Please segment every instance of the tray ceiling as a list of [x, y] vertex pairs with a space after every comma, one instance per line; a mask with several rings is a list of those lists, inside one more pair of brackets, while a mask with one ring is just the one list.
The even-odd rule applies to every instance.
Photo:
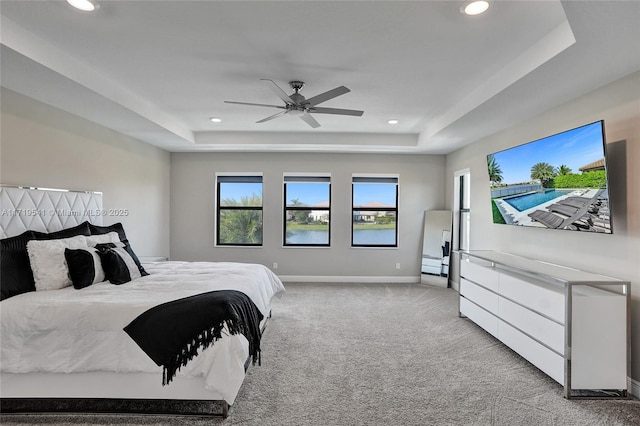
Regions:
[[[486, 14], [472, 17], [461, 14], [459, 1], [101, 1], [95, 13], [79, 12], [62, 1], [1, 1], [1, 86], [171, 151], [293, 151], [447, 153], [510, 126], [640, 69], [639, 28], [640, 2], [576, 1], [494, 1]], [[288, 91], [288, 81], [301, 80], [306, 83], [301, 93], [307, 97], [344, 85], [352, 91], [322, 104], [327, 107], [365, 110], [363, 117], [315, 114], [322, 127], [312, 129], [296, 117], [286, 116], [257, 125], [257, 121], [275, 113], [277, 109], [225, 104], [224, 100], [272, 104], [282, 104], [261, 78], [272, 79]], [[220, 123], [211, 123], [210, 116], [222, 118]], [[389, 125], [388, 119], [397, 119], [399, 124]]]

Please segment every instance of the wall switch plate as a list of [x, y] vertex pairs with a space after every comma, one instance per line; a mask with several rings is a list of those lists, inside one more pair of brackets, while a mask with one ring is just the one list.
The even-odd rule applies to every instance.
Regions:
[[401, 264], [400, 263], [396, 263], [396, 269], [401, 269]]
[[274, 262], [273, 265], [273, 269], [278, 269], [278, 263]]

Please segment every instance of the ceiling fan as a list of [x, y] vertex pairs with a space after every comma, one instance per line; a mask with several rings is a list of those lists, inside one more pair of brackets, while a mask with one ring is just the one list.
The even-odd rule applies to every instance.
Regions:
[[345, 109], [317, 107], [317, 105], [321, 103], [350, 92], [344, 85], [307, 99], [302, 95], [297, 92], [304, 86], [304, 82], [300, 81], [290, 81], [289, 84], [295, 93], [288, 95], [272, 80], [268, 79], [260, 79], [263, 81], [272, 82], [269, 86], [276, 95], [285, 102], [285, 106], [277, 105], [264, 104], [230, 101], [223, 101], [227, 103], [246, 105], [278, 108], [284, 110], [256, 122], [261, 123], [277, 118], [286, 114], [297, 115], [310, 126], [314, 128], [320, 127], [320, 123], [313, 118], [310, 113], [335, 114], [339, 115], [362, 116], [364, 111]]

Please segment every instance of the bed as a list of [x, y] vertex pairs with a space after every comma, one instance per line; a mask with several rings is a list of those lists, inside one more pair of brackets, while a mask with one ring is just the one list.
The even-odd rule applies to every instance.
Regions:
[[[0, 394], [3, 412], [32, 410], [35, 405], [47, 411], [45, 401], [67, 409], [114, 411], [148, 410], [149, 404], [135, 405], [140, 402], [209, 401], [211, 410], [206, 413], [226, 416], [237, 395], [245, 376], [246, 368], [259, 352], [252, 348], [246, 333], [229, 331], [228, 323], [224, 323], [217, 339], [212, 336], [210, 345], [197, 345], [188, 362], [180, 366], [172, 380], [166, 380], [166, 366], [158, 365], [126, 329], [136, 320], [157, 307], [207, 295], [235, 293], [249, 300], [259, 314], [260, 328], [264, 329], [274, 299], [283, 295], [284, 287], [276, 275], [263, 265], [226, 262], [141, 262], [136, 258], [137, 263], [128, 270], [132, 279], [120, 285], [101, 280], [93, 271], [93, 279], [99, 281], [78, 289], [75, 285], [44, 291], [27, 291], [5, 297], [5, 287], [10, 287], [12, 274], [2, 272], [3, 299], [0, 304], [1, 348]], [[43, 220], [30, 220], [27, 224], [2, 222], [4, 258], [6, 243], [26, 234], [30, 249], [34, 239], [41, 238], [54, 243], [96, 238], [102, 242], [95, 246], [109, 245], [114, 252], [130, 250], [135, 258], [121, 223], [102, 227], [88, 221], [77, 224], [49, 221], [50, 228]], [[0, 195], [3, 211], [17, 206], [7, 204], [7, 200], [40, 200], [48, 198], [33, 188], [13, 188], [30, 194], [9, 195], [4, 186]], [[162, 324], [168, 330], [187, 322], [191, 315], [187, 313]], [[83, 247], [65, 248], [65, 256], [74, 251], [88, 251]], [[66, 257], [69, 277], [75, 267], [70, 257]], [[37, 284], [43, 282], [37, 269], [32, 269]], [[24, 227], [44, 224], [37, 232]], [[46, 214], [42, 203], [32, 207]], [[105, 408], [104, 401], [119, 403]], [[92, 201], [101, 210], [101, 199]], [[147, 274], [134, 275], [138, 268]], [[161, 334], [173, 335], [157, 327]], [[30, 257], [33, 268], [37, 259]], [[126, 248], [115, 248], [117, 243]]]

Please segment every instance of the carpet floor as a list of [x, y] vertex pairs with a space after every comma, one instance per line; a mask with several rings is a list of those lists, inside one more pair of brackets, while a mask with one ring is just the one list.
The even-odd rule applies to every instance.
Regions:
[[44, 424], [61, 425], [297, 425], [581, 425], [640, 425], [640, 402], [636, 400], [565, 400], [561, 386], [467, 319], [458, 318], [457, 293], [453, 290], [417, 284], [348, 284], [288, 283], [283, 299], [275, 303], [272, 318], [263, 336], [262, 366], [251, 367], [228, 419], [161, 415], [109, 414], [24, 414], [0, 416], [0, 423], [16, 425]]

